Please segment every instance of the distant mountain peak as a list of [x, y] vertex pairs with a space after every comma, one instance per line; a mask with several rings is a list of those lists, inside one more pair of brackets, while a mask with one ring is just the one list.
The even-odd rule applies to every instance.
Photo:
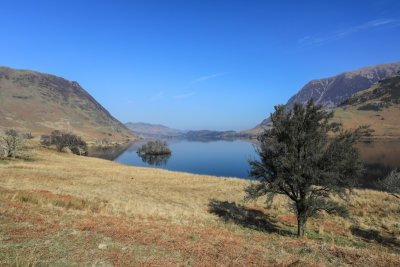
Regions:
[[295, 102], [306, 103], [311, 98], [313, 98], [316, 104], [320, 104], [324, 107], [329, 109], [335, 107], [355, 93], [366, 89], [378, 81], [396, 74], [400, 69], [400, 62], [394, 62], [392, 63], [388, 63], [365, 67], [354, 70], [343, 72], [337, 75], [331, 77], [313, 80], [308, 83], [296, 94], [290, 98], [286, 104], [289, 108], [293, 107]]
[[187, 132], [187, 131], [169, 128], [169, 127], [159, 124], [154, 124], [142, 122], [129, 122], [125, 123], [125, 125], [129, 130], [136, 134], [152, 137], [167, 136], [178, 136], [183, 134]]

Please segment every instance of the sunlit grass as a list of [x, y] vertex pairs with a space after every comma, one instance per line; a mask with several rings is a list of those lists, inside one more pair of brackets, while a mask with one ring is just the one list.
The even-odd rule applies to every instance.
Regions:
[[[283, 265], [295, 262], [313, 265], [400, 265], [400, 225], [398, 220], [400, 212], [400, 201], [387, 193], [370, 190], [357, 190], [348, 203], [353, 214], [351, 220], [325, 214], [308, 222], [306, 239], [296, 238], [296, 216], [287, 209], [287, 200], [282, 196], [276, 198], [272, 204], [266, 206], [261, 199], [256, 202], [244, 202], [244, 189], [251, 181], [234, 178], [223, 178], [147, 168], [133, 167], [105, 160], [60, 153], [32, 145], [25, 150], [25, 156], [0, 166], [0, 239], [3, 244], [0, 248], [0, 255], [9, 255], [0, 259], [0, 264], [15, 264], [17, 255], [20, 262], [34, 263], [38, 265], [161, 265], [165, 266], [190, 265], [220, 266], [227, 265], [249, 266], [254, 265]], [[36, 255], [33, 259], [20, 255]], [[214, 203], [214, 211], [210, 207], [210, 203]], [[237, 212], [230, 213], [229, 207]]]

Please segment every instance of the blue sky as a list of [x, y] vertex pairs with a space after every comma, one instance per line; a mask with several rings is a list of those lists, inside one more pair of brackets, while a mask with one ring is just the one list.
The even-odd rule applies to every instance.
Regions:
[[1, 1], [0, 16], [0, 65], [49, 73], [76, 81], [93, 96], [118, 119], [122, 121], [160, 123], [173, 128], [188, 129], [240, 130], [254, 127], [272, 112], [274, 105], [283, 104], [311, 79], [327, 77], [349, 70], [375, 64], [400, 61], [400, 1], [395, 0], [331, 1], [208, 1], [204, 0], [168, 1], [100, 1], [22, 1]]

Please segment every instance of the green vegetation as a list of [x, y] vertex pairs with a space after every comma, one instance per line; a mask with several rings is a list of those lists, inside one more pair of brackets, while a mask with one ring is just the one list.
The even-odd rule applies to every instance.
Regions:
[[156, 141], [149, 141], [136, 151], [140, 155], [163, 155], [170, 154], [172, 153], [167, 144], [166, 141], [154, 140]]
[[[260, 180], [260, 183], [255, 183], [246, 188], [247, 198], [253, 199], [267, 194], [269, 202], [278, 194], [286, 195], [291, 201], [290, 206], [297, 216], [298, 236], [304, 236], [306, 223], [309, 218], [316, 216], [322, 211], [343, 216], [348, 216], [348, 209], [330, 197], [334, 195], [344, 198], [348, 197], [348, 193], [354, 186], [363, 169], [358, 150], [352, 146], [362, 137], [369, 132], [367, 127], [361, 127], [354, 131], [343, 131], [340, 124], [329, 121], [333, 118], [333, 113], [323, 110], [321, 106], [315, 106], [312, 99], [307, 102], [305, 107], [299, 103], [295, 103], [293, 109], [288, 111], [284, 105], [275, 107], [275, 111], [271, 116], [274, 128], [265, 131], [259, 138], [261, 144], [257, 151], [262, 161], [249, 161], [251, 168], [251, 176]], [[333, 133], [334, 137], [330, 139], [328, 133]]]

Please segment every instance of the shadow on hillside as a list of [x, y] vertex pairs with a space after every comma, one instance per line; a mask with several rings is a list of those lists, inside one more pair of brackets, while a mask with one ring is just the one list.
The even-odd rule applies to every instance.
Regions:
[[292, 233], [288, 231], [280, 229], [275, 223], [275, 221], [266, 214], [259, 210], [255, 209], [248, 208], [242, 205], [238, 204], [234, 202], [221, 201], [212, 199], [208, 205], [209, 209], [209, 212], [215, 214], [221, 218], [225, 222], [232, 222], [236, 224], [241, 226], [259, 231], [267, 232], [272, 233], [277, 233], [283, 235], [292, 235]]
[[396, 238], [392, 238], [381, 236], [377, 231], [373, 230], [367, 230], [361, 229], [357, 227], [352, 227], [351, 230], [352, 234], [356, 236], [360, 237], [367, 241], [374, 241], [384, 246], [400, 248], [400, 243]]

